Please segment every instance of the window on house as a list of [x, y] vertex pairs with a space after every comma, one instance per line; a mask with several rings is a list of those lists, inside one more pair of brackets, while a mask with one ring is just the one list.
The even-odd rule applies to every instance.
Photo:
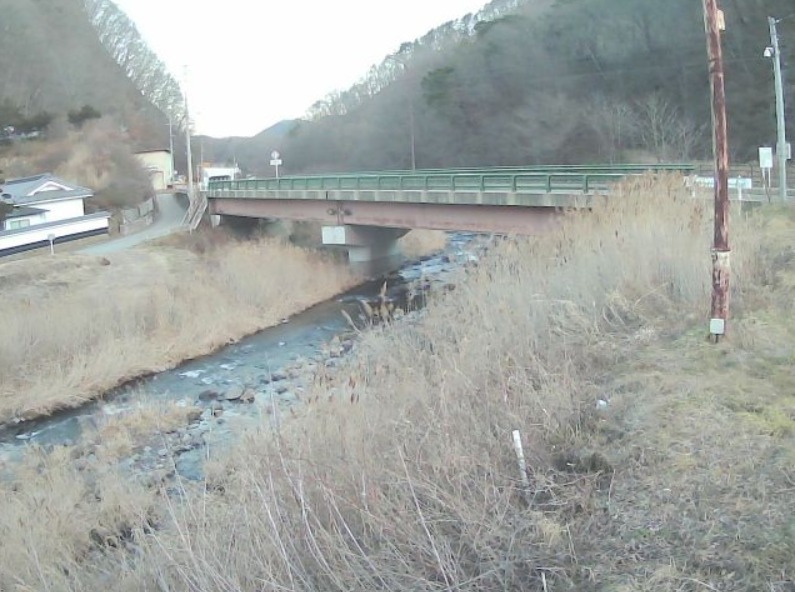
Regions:
[[15, 219], [17, 220], [11, 219], [13, 220], [7, 220], [5, 224], [7, 230], [11, 230], [16, 229], [28, 227], [30, 226], [30, 220], [26, 219]]

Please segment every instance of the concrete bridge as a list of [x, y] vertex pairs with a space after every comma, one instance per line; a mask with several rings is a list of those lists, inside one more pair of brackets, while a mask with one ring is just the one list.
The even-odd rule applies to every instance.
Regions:
[[413, 228], [523, 235], [537, 234], [551, 224], [563, 209], [589, 207], [594, 196], [608, 194], [615, 183], [629, 176], [670, 173], [692, 174], [694, 167], [686, 164], [662, 164], [658, 165], [572, 166], [370, 172], [211, 182], [206, 195], [209, 211], [216, 221], [225, 217], [237, 217], [318, 222], [323, 225], [323, 244], [346, 247], [352, 264], [366, 267], [397, 256], [397, 239]]

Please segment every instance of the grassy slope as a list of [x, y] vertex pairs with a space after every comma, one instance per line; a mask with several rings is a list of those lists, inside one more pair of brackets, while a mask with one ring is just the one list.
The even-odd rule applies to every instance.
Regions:
[[[333, 376], [320, 376], [303, 414], [277, 434], [255, 435], [212, 472], [207, 489], [185, 489], [184, 502], [169, 503], [131, 484], [123, 496], [100, 463], [76, 473], [61, 455], [35, 460], [42, 472], [26, 472], [14, 489], [4, 489], [0, 531], [25, 535], [0, 540], [0, 587], [67, 589], [172, 590], [579, 590], [618, 591], [790, 590], [795, 542], [790, 506], [795, 407], [792, 402], [793, 297], [795, 217], [791, 211], [768, 211], [752, 221], [735, 221], [732, 339], [714, 347], [704, 340], [709, 287], [709, 211], [672, 184], [627, 188], [629, 199], [582, 219], [572, 218], [562, 232], [537, 241], [501, 244], [454, 292], [433, 302], [421, 323], [400, 323], [365, 335], [357, 353]], [[520, 483], [510, 435], [520, 429], [529, 468], [529, 488]]]
[[614, 394], [614, 410], [601, 422], [593, 440], [617, 468], [607, 499], [599, 499], [600, 513], [582, 521], [581, 541], [590, 561], [596, 580], [610, 582], [613, 590], [791, 590], [795, 573], [795, 524], [791, 511], [795, 456], [795, 375], [791, 372], [795, 348], [795, 326], [792, 322], [795, 220], [792, 210], [766, 212], [755, 229], [758, 237], [742, 236], [735, 247], [741, 252], [761, 242], [750, 276], [736, 278], [745, 294], [735, 305], [732, 339], [717, 346], [706, 343], [701, 326], [686, 328], [651, 342], [625, 361], [604, 388]]

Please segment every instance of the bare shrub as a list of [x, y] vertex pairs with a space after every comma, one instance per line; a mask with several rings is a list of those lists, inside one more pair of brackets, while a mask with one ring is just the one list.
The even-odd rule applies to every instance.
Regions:
[[146, 173], [132, 153], [131, 145], [117, 122], [108, 116], [86, 122], [79, 131], [59, 128], [52, 138], [32, 145], [22, 144], [0, 164], [12, 177], [16, 177], [51, 172], [67, 180], [90, 188], [95, 191], [97, 197], [88, 204], [98, 208], [118, 208], [140, 203], [153, 195], [153, 189]]

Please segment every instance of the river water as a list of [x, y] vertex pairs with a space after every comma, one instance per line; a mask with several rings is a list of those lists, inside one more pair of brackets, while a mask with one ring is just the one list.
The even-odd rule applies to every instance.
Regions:
[[[183, 476], [195, 479], [201, 477], [200, 463], [208, 456], [208, 446], [220, 447], [233, 440], [242, 427], [258, 425], [267, 416], [272, 422], [275, 405], [282, 409], [298, 403], [299, 395], [319, 366], [333, 365], [354, 346], [355, 334], [346, 315], [356, 323], [366, 322], [361, 302], [378, 302], [384, 282], [387, 287], [386, 298], [404, 310], [423, 307], [425, 292], [435, 286], [446, 286], [454, 272], [464, 264], [476, 260], [486, 241], [485, 237], [462, 233], [449, 235], [447, 247], [440, 253], [406, 265], [388, 276], [361, 285], [331, 300], [317, 305], [304, 312], [207, 356], [185, 362], [177, 367], [139, 380], [110, 392], [101, 400], [36, 421], [0, 427], [0, 468], [15, 464], [29, 446], [78, 445], [109, 417], [130, 411], [143, 402], [174, 403], [202, 412], [188, 431], [184, 431], [167, 449], [156, 451], [149, 449], [125, 461], [141, 471], [164, 467], [167, 455]], [[230, 393], [246, 389], [249, 399], [248, 404], [228, 399]]]

